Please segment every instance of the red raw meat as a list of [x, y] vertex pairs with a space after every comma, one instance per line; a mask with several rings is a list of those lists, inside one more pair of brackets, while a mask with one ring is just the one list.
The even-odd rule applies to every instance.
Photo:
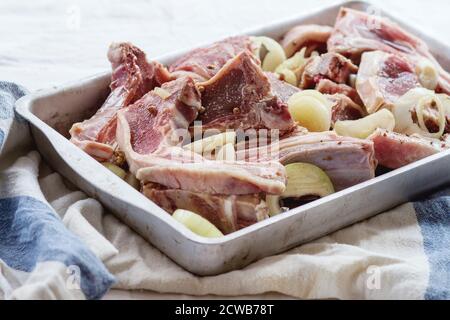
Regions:
[[231, 60], [211, 79], [198, 85], [201, 92], [203, 111], [198, 118], [202, 123], [204, 130], [211, 128], [222, 130], [231, 129], [277, 129], [283, 132], [292, 130], [295, 124], [291, 117], [286, 104], [273, 94], [271, 85], [269, 80], [250, 53], [244, 51]]
[[375, 156], [379, 163], [381, 165], [391, 169], [396, 169], [422, 159], [426, 157], [448, 149], [450, 148], [450, 144], [447, 142], [435, 139], [424, 138], [417, 136], [408, 136], [403, 134], [397, 133], [382, 129], [378, 129], [368, 138], [374, 142], [375, 152]]
[[194, 74], [193, 77], [196, 80], [200, 79], [204, 81], [209, 79], [215, 75], [226, 63], [229, 60], [233, 58], [242, 52], [247, 50], [251, 51], [253, 49], [250, 37], [246, 36], [238, 36], [236, 37], [231, 37], [204, 47], [193, 50], [187, 53], [170, 65], [169, 70], [171, 72], [176, 76], [184, 76], [188, 74]]
[[167, 70], [160, 64], [156, 62], [148, 62], [144, 53], [136, 47], [128, 43], [120, 43], [109, 46], [108, 57], [112, 66], [112, 72], [111, 93], [101, 108], [91, 118], [80, 123], [75, 123], [70, 130], [71, 137], [71, 141], [86, 152], [98, 160], [103, 161], [110, 159], [113, 154], [116, 134], [116, 114], [118, 110], [132, 103], [154, 88], [170, 80], [170, 76]]
[[407, 60], [396, 55], [381, 51], [365, 52], [362, 57], [357, 77], [356, 86], [358, 92], [368, 112], [373, 113], [382, 108], [392, 109], [394, 103], [403, 95], [412, 89], [420, 86], [418, 78], [414, 71], [413, 65]]

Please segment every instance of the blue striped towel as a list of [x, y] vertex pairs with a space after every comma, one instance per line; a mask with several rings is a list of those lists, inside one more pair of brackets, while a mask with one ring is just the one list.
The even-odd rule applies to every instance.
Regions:
[[69, 190], [57, 173], [44, 174], [39, 154], [34, 150], [26, 122], [14, 115], [13, 102], [25, 92], [11, 83], [1, 83], [0, 88], [0, 298], [27, 298], [31, 299], [52, 298], [100, 298], [111, 285], [116, 277], [115, 289], [144, 289], [158, 292], [203, 295], [207, 294], [237, 296], [276, 292], [300, 298], [387, 299], [450, 299], [450, 189], [444, 188], [439, 192], [405, 204], [369, 219], [279, 255], [265, 258], [243, 269], [212, 277], [197, 277], [184, 270], [112, 216], [104, 213], [100, 204], [77, 190]]
[[50, 298], [78, 298], [96, 299], [101, 298], [114, 282], [114, 278], [87, 245], [65, 227], [58, 215], [45, 199], [38, 183], [38, 175], [39, 153], [31, 151], [32, 141], [27, 123], [14, 112], [14, 102], [26, 93], [24, 89], [12, 83], [0, 82], [0, 297], [7, 298], [43, 299]]

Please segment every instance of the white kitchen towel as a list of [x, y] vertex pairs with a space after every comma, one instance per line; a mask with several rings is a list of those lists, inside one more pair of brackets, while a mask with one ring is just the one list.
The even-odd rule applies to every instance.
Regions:
[[[11, 209], [24, 205], [22, 210], [13, 210], [14, 223], [25, 233], [20, 236], [0, 230], [0, 296], [7, 298], [98, 298], [111, 283], [113, 278], [99, 265], [92, 252], [101, 259], [117, 281], [112, 287], [123, 289], [141, 289], [167, 293], [180, 293], [192, 295], [206, 295], [237, 296], [276, 292], [299, 298], [396, 299], [450, 299], [450, 188], [413, 203], [407, 203], [394, 209], [320, 239], [278, 255], [262, 259], [243, 269], [212, 277], [198, 277], [184, 270], [110, 214], [103, 211], [101, 204], [77, 190], [41, 161], [37, 152], [31, 151], [26, 125], [21, 119], [12, 120], [13, 111], [3, 104], [0, 110], [0, 145], [2, 145], [0, 168], [0, 228], [5, 222], [1, 217], [10, 216]], [[71, 237], [63, 243], [56, 233], [41, 239], [39, 248], [35, 246], [35, 239], [42, 233], [32, 227], [43, 213], [53, 222], [51, 227], [62, 232], [59, 216], [66, 227], [81, 240], [81, 244]], [[12, 206], [9, 194], [15, 194], [26, 200]], [[81, 290], [75, 290], [77, 282], [76, 276], [81, 276]], [[20, 136], [15, 149], [11, 141]], [[81, 270], [71, 269], [73, 265], [82, 265]], [[25, 212], [26, 219], [19, 219]], [[5, 238], [10, 242], [5, 247]]]
[[[54, 189], [55, 182], [47, 178], [46, 188], [41, 188], [38, 182], [40, 155], [35, 151], [29, 151], [32, 141], [27, 123], [15, 113], [13, 107], [16, 99], [25, 94], [24, 90], [12, 83], [0, 82], [0, 297], [8, 299], [78, 299], [85, 298], [94, 299], [102, 297], [115, 280], [98, 258], [106, 258], [117, 253], [116, 249], [106, 240], [83, 218], [83, 214], [90, 214], [89, 210], [77, 210], [76, 204], [65, 211], [64, 220], [61, 219], [47, 201], [59, 191], [58, 199], [62, 199], [60, 195], [74, 201], [62, 188]], [[42, 191], [52, 189], [45, 198]], [[69, 231], [64, 225], [65, 223], [73, 232]], [[93, 221], [94, 215], [89, 218]]]

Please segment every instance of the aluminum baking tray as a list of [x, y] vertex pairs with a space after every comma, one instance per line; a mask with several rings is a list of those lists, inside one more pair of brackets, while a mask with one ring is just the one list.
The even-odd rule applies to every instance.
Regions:
[[[66, 139], [71, 124], [89, 117], [103, 103], [109, 92], [110, 73], [104, 73], [69, 84], [28, 95], [17, 102], [17, 112], [29, 121], [38, 149], [51, 166], [92, 197], [96, 198], [107, 208], [146, 239], [184, 268], [198, 275], [213, 275], [244, 267], [250, 263], [267, 256], [279, 253], [367, 218], [409, 200], [419, 194], [450, 182], [450, 151], [443, 152], [349, 188], [217, 239], [207, 239], [196, 235], [180, 224], [158, 206], [117, 177]], [[352, 1], [319, 9], [313, 12], [246, 32], [248, 34], [278, 37], [294, 25], [305, 23], [333, 24], [339, 9], [342, 5], [359, 10], [374, 10], [370, 3]], [[450, 48], [439, 42], [398, 18], [381, 10], [381, 14], [392, 19], [427, 42], [433, 53], [445, 69], [450, 69]], [[154, 58], [164, 63], [171, 63], [181, 52]]]

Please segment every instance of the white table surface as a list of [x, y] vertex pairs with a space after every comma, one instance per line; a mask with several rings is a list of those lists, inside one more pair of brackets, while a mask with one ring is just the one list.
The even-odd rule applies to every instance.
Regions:
[[[321, 5], [337, 2], [333, 0], [230, 0], [226, 1], [208, 0], [140, 0], [134, 1], [100, 0], [95, 1], [17, 0], [1, 0], [0, 5], [0, 79], [14, 81], [32, 90], [48, 87], [84, 77], [109, 69], [109, 63], [106, 57], [106, 50], [111, 41], [130, 41], [143, 48], [150, 57], [213, 40], [271, 21], [295, 15]], [[374, 2], [385, 9], [403, 12], [406, 17], [411, 17], [411, 21], [439, 34], [440, 38], [450, 42], [450, 32], [446, 32], [448, 15], [442, 13], [450, 10], [450, 2], [443, 0], [375, 0]]]
[[[106, 54], [107, 46], [113, 41], [130, 41], [145, 50], [150, 57], [213, 40], [271, 21], [299, 14], [325, 4], [340, 2], [332, 0], [230, 0], [226, 1], [208, 0], [138, 0], [134, 1], [104, 0], [91, 1], [87, 0], [75, 1], [37, 0], [33, 1], [1, 0], [0, 5], [0, 80], [12, 81], [23, 85], [31, 91], [57, 85], [110, 69]], [[450, 1], [442, 0], [374, 0], [372, 2], [385, 9], [403, 13], [412, 23], [422, 26], [441, 40], [450, 43], [450, 37], [448, 16]], [[188, 296], [112, 290], [105, 298], [142, 299], [140, 298], [189, 298]], [[279, 294], [266, 294], [264, 298], [279, 298]]]

